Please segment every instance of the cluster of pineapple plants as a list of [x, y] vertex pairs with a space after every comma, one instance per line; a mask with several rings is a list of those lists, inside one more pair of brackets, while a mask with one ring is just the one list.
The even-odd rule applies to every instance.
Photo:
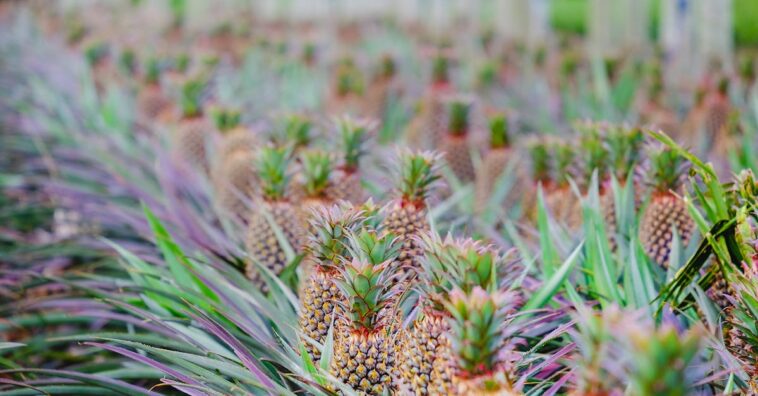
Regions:
[[590, 39], [551, 32], [545, 39], [526, 40], [498, 28], [486, 14], [516, 4], [476, 2], [484, 10], [477, 18], [451, 4], [427, 18], [412, 19], [413, 3], [397, 4], [396, 15], [340, 2], [243, 3], [172, 0], [163, 4], [135, 1], [0, 4], [0, 82], [8, 91], [0, 103], [0, 394], [385, 395], [552, 395], [755, 394], [758, 390], [758, 184], [755, 54], [747, 51], [720, 66], [714, 62], [699, 80], [682, 84], [664, 53], [630, 48], [626, 57], [581, 50]]

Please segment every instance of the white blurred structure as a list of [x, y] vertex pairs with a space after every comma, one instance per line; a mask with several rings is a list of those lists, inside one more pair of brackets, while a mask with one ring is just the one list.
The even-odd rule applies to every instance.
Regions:
[[650, 42], [651, 14], [651, 0], [590, 0], [587, 18], [589, 35], [588, 50], [594, 55], [602, 57], [613, 56], [618, 56], [626, 53], [643, 50], [648, 47]]
[[660, 42], [666, 54], [672, 70], [671, 75], [678, 84], [687, 84], [698, 80], [711, 65], [717, 63], [728, 69], [732, 67], [733, 47], [732, 0], [662, 0], [662, 17], [660, 21]]

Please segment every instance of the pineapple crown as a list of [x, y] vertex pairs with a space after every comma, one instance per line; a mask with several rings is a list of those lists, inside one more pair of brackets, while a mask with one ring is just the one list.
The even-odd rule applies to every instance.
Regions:
[[532, 176], [535, 181], [540, 181], [545, 182], [551, 179], [550, 174], [552, 170], [549, 146], [547, 141], [541, 139], [531, 143], [528, 147], [529, 153], [531, 160]]
[[576, 149], [569, 141], [558, 141], [553, 144], [552, 150], [555, 160], [555, 174], [554, 178], [557, 183], [561, 185], [566, 184], [571, 176], [571, 168], [576, 157]]
[[449, 116], [448, 133], [454, 136], [463, 136], [468, 132], [469, 126], [469, 116], [472, 104], [468, 98], [455, 98], [450, 101], [449, 108]]
[[510, 146], [510, 138], [508, 134], [508, 120], [505, 114], [498, 114], [491, 117], [489, 121], [490, 143], [490, 148], [506, 148]]
[[379, 77], [383, 79], [388, 79], [394, 76], [397, 70], [397, 66], [395, 61], [392, 55], [386, 53], [382, 55], [380, 62], [381, 67], [380, 70]]
[[157, 85], [159, 82], [161, 70], [161, 65], [159, 60], [155, 57], [151, 57], [146, 61], [145, 66], [145, 79], [146, 83], [151, 84]]
[[365, 149], [364, 145], [368, 138], [370, 130], [374, 127], [373, 123], [367, 120], [358, 120], [345, 116], [335, 120], [340, 135], [344, 158], [343, 169], [349, 172], [354, 172], [358, 170], [360, 158], [365, 154]]
[[363, 77], [359, 69], [351, 63], [349, 64], [344, 64], [339, 67], [337, 71], [337, 92], [339, 96], [346, 96], [352, 93], [353, 94], [362, 95], [364, 91], [364, 86]]
[[173, 27], [177, 28], [183, 26], [185, 21], [186, 14], [187, 8], [187, 0], [170, 0], [170, 8], [172, 15], [172, 23]]
[[397, 174], [399, 179], [397, 184], [402, 197], [403, 202], [413, 204], [420, 207], [423, 207], [428, 194], [436, 181], [440, 180], [440, 174], [439, 169], [441, 162], [441, 155], [430, 151], [420, 151], [416, 152], [408, 150], [400, 150], [398, 156], [399, 171]]
[[751, 80], [755, 79], [756, 74], [755, 67], [755, 60], [751, 57], [745, 57], [740, 64], [740, 74], [743, 79], [751, 81]]
[[688, 365], [695, 357], [699, 351], [701, 342], [701, 327], [696, 327], [681, 335], [674, 325], [665, 324], [658, 328], [643, 332], [633, 332], [629, 338], [634, 363], [631, 371], [630, 388], [632, 394], [658, 394], [681, 395], [688, 394], [691, 385], [686, 378]]
[[189, 55], [185, 52], [181, 52], [175, 57], [173, 61], [173, 66], [176, 71], [180, 73], [185, 73], [189, 69], [190, 59]]
[[581, 147], [584, 152], [585, 160], [586, 160], [584, 169], [585, 173], [585, 180], [589, 181], [594, 171], [597, 171], [600, 180], [604, 180], [606, 174], [608, 170], [609, 153], [604, 144], [599, 132], [596, 128], [593, 128], [584, 135], [581, 140]]
[[642, 144], [644, 143], [644, 136], [641, 129], [637, 128], [631, 128], [615, 127], [610, 129], [606, 139], [608, 145], [610, 150], [610, 162], [617, 178], [621, 180], [625, 179], [633, 168], [640, 161]]
[[213, 107], [210, 112], [217, 129], [222, 132], [226, 132], [231, 130], [239, 126], [241, 118], [241, 113], [239, 110], [227, 108]]
[[449, 61], [448, 57], [443, 54], [439, 54], [433, 59], [432, 72], [432, 82], [438, 84], [446, 83], [449, 82]]
[[419, 237], [421, 245], [425, 251], [425, 255], [421, 261], [422, 271], [419, 275], [421, 279], [420, 287], [423, 294], [433, 309], [439, 312], [444, 312], [444, 302], [448, 300], [449, 292], [454, 289], [458, 289], [467, 294], [477, 287], [487, 290], [496, 290], [498, 286], [498, 270], [505, 268], [505, 256], [500, 255], [493, 249], [469, 238], [465, 239], [455, 239], [448, 235], [442, 242], [434, 233]]
[[719, 80], [717, 88], [717, 92], [722, 95], [727, 95], [728, 93], [730, 83], [728, 78], [727, 77], [723, 77]]
[[482, 64], [478, 72], [477, 77], [477, 82], [480, 87], [485, 88], [490, 86], [495, 83], [497, 76], [497, 71], [498, 65], [493, 61], [489, 61]]
[[285, 138], [296, 147], [303, 147], [310, 144], [312, 137], [311, 138], [312, 123], [310, 119], [302, 115], [293, 113], [284, 116], [284, 130]]
[[87, 46], [84, 51], [84, 55], [87, 62], [90, 66], [95, 65], [104, 59], [108, 54], [109, 50], [108, 46], [105, 42], [101, 41], [94, 41]]
[[329, 184], [331, 174], [333, 167], [333, 158], [329, 153], [319, 150], [309, 150], [303, 152], [301, 156], [302, 169], [305, 182], [304, 187], [305, 192], [308, 197], [323, 197]]
[[334, 281], [347, 299], [343, 308], [349, 322], [350, 327], [355, 331], [370, 333], [381, 329], [388, 324], [389, 320], [386, 309], [397, 293], [392, 264], [397, 255], [398, 249], [394, 240], [388, 235], [380, 236], [375, 233], [365, 231], [358, 235], [350, 234], [350, 250], [353, 255], [352, 260], [346, 260], [340, 271], [342, 277]]
[[365, 218], [363, 222], [365, 229], [372, 230], [381, 230], [383, 218], [382, 213], [382, 208], [375, 204], [372, 198], [369, 199], [359, 206], [358, 206], [357, 210], [359, 210], [363, 213]]
[[685, 173], [687, 166], [684, 158], [676, 152], [669, 148], [660, 148], [655, 150], [650, 154], [650, 158], [652, 174], [652, 183], [656, 192], [663, 193], [672, 190], [676, 190], [680, 187], [683, 174]]
[[136, 55], [133, 49], [129, 48], [125, 48], [120, 54], [118, 63], [121, 70], [129, 75], [133, 75], [137, 69], [137, 62]]
[[181, 94], [181, 103], [182, 115], [187, 118], [199, 116], [202, 114], [202, 110], [201, 101], [203, 92], [205, 87], [205, 80], [199, 77], [186, 81], [182, 87]]
[[497, 292], [489, 293], [482, 288], [476, 286], [469, 294], [457, 289], [450, 292], [450, 301], [445, 305], [451, 317], [451, 339], [455, 365], [458, 376], [465, 378], [474, 378], [491, 374], [497, 369], [500, 362], [498, 356], [502, 347], [504, 339], [502, 329], [506, 320], [505, 295]]
[[364, 212], [348, 203], [343, 202], [329, 207], [320, 207], [314, 210], [310, 222], [312, 233], [309, 238], [309, 242], [306, 248], [307, 252], [320, 266], [337, 268], [341, 263], [341, 259], [349, 257], [348, 246], [350, 233], [356, 230], [362, 223], [364, 219]]
[[257, 170], [261, 182], [263, 197], [272, 201], [276, 201], [284, 199], [287, 187], [291, 177], [288, 173], [288, 167], [291, 160], [291, 149], [286, 147], [267, 146], [261, 149], [256, 159]]

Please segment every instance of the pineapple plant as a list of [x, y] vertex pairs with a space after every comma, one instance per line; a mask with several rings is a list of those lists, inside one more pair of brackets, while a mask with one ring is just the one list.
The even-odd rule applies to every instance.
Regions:
[[[489, 121], [489, 148], [483, 157], [481, 166], [477, 170], [475, 181], [475, 192], [476, 196], [475, 207], [476, 213], [483, 213], [485, 209], [496, 184], [514, 154], [511, 145], [511, 140], [509, 135], [508, 118], [503, 114], [496, 114], [491, 117]], [[509, 207], [514, 204], [512, 200], [505, 205]]]
[[418, 260], [423, 252], [416, 238], [429, 232], [430, 226], [427, 217], [427, 198], [436, 181], [440, 178], [439, 169], [440, 155], [430, 152], [399, 151], [398, 156], [398, 167], [395, 185], [397, 190], [395, 198], [384, 208], [385, 214], [383, 224], [387, 231], [399, 238], [402, 245], [399, 256], [399, 260], [403, 271], [416, 270], [419, 265]]
[[449, 114], [447, 130], [439, 145], [441, 152], [445, 154], [445, 159], [447, 164], [458, 179], [462, 182], [466, 183], [474, 180], [475, 176], [475, 171], [471, 157], [469, 142], [468, 138], [469, 134], [469, 120], [472, 103], [468, 98], [456, 98], [449, 101]]
[[303, 224], [310, 224], [310, 217], [314, 210], [327, 206], [332, 202], [327, 193], [331, 177], [333, 165], [333, 156], [324, 151], [313, 149], [302, 151], [300, 156], [301, 176], [300, 184], [297, 188], [301, 190], [298, 208]]
[[389, 54], [383, 54], [380, 60], [380, 65], [379, 70], [369, 85], [366, 99], [367, 103], [366, 108], [368, 114], [377, 119], [383, 119], [387, 103], [391, 94], [395, 79], [396, 71], [397, 66], [393, 57]]
[[137, 100], [139, 113], [149, 121], [157, 119], [160, 115], [169, 109], [173, 105], [164, 93], [160, 85], [160, 63], [158, 59], [154, 58], [149, 58], [144, 67], [144, 76], [143, 85], [139, 93]]
[[255, 152], [251, 151], [240, 151], [230, 154], [215, 171], [214, 183], [218, 196], [220, 206], [233, 215], [239, 220], [246, 224], [250, 216], [251, 202], [253, 201], [259, 181], [255, 168]]
[[747, 384], [750, 394], [758, 393], [758, 263], [758, 257], [755, 240], [752, 240], [751, 255], [747, 258], [748, 262], [743, 263], [743, 271], [733, 271], [730, 284], [733, 298], [733, 302], [725, 311], [725, 322], [723, 327], [724, 339], [727, 348], [739, 361], [747, 377]]
[[639, 236], [641, 242], [650, 258], [659, 265], [667, 267], [671, 250], [673, 245], [674, 228], [680, 237], [683, 244], [687, 244], [694, 228], [694, 222], [689, 214], [686, 201], [679, 194], [684, 192], [682, 180], [686, 167], [684, 159], [671, 149], [664, 148], [651, 153], [652, 193], [650, 201], [644, 210], [640, 221]]
[[348, 205], [335, 205], [333, 206], [316, 209], [310, 223], [311, 232], [306, 250], [307, 254], [307, 271], [309, 275], [299, 289], [300, 302], [299, 323], [306, 350], [315, 364], [320, 360], [321, 350], [309, 341], [312, 340], [320, 344], [324, 343], [335, 318], [335, 310], [338, 306], [337, 301], [341, 301], [343, 297], [337, 286], [336, 281], [340, 275], [343, 260], [350, 257], [347, 249], [349, 242], [348, 235], [359, 227], [364, 219], [365, 213]]
[[183, 85], [181, 91], [181, 117], [176, 126], [172, 138], [179, 157], [188, 164], [201, 169], [208, 170], [207, 141], [211, 129], [202, 111], [201, 97], [205, 86], [205, 82], [199, 78], [187, 80]]
[[[628, 128], [617, 126], [610, 128], [606, 137], [609, 153], [610, 172], [622, 190], [628, 182], [634, 183], [634, 198], [635, 208], [638, 208], [641, 200], [641, 195], [638, 184], [635, 179], [634, 171], [641, 160], [643, 138], [642, 131], [638, 128]], [[611, 249], [616, 250], [617, 242], [615, 236], [618, 230], [615, 202], [616, 198], [613, 193], [610, 179], [601, 180], [599, 195], [600, 212], [603, 217]]]
[[260, 142], [256, 135], [248, 128], [241, 124], [241, 111], [230, 108], [216, 108], [211, 111], [217, 129], [220, 133], [221, 137], [218, 141], [217, 146], [215, 150], [216, 162], [222, 164], [229, 158], [238, 152], [253, 152], [260, 147]]
[[449, 385], [450, 379], [448, 370], [434, 371], [440, 357], [449, 355], [450, 347], [448, 336], [450, 315], [445, 308], [445, 304], [449, 299], [449, 291], [455, 288], [468, 292], [475, 287], [490, 289], [497, 289], [498, 273], [508, 267], [505, 257], [498, 254], [492, 249], [482, 246], [470, 239], [455, 240], [449, 237], [443, 242], [438, 240], [434, 233], [421, 238], [425, 254], [421, 260], [421, 271], [419, 271], [419, 316], [414, 321], [410, 329], [403, 332], [398, 352], [398, 380], [414, 394], [419, 395], [436, 394]]
[[520, 395], [514, 389], [514, 380], [502, 360], [501, 352], [505, 339], [502, 331], [507, 319], [507, 294], [496, 291], [488, 291], [478, 286], [467, 293], [459, 289], [450, 292], [450, 301], [445, 304], [451, 317], [449, 321], [451, 329], [450, 335], [451, 347], [450, 360], [447, 366], [438, 364], [435, 371], [448, 370], [452, 382], [447, 389], [440, 389], [443, 393], [433, 393], [473, 396], [501, 396]]
[[365, 146], [370, 132], [374, 127], [374, 123], [364, 119], [355, 119], [348, 117], [342, 117], [335, 120], [338, 129], [341, 146], [342, 159], [334, 173], [333, 183], [329, 186], [328, 194], [332, 200], [345, 200], [357, 204], [361, 203], [366, 199], [366, 195], [361, 184], [360, 159], [364, 156], [366, 148]]
[[453, 87], [450, 80], [449, 71], [450, 60], [448, 54], [440, 52], [433, 58], [431, 80], [424, 97], [422, 106], [423, 112], [423, 126], [419, 131], [421, 135], [413, 140], [418, 141], [419, 147], [424, 148], [436, 148], [438, 143], [444, 138], [447, 127], [446, 123], [447, 117], [447, 113], [445, 105], [446, 98], [453, 93]]
[[363, 112], [365, 105], [364, 101], [365, 87], [364, 79], [361, 72], [351, 59], [345, 59], [338, 66], [336, 72], [336, 78], [334, 84], [334, 88], [326, 105], [326, 112], [330, 114], [344, 114], [359, 115]]
[[729, 85], [729, 80], [723, 77], [719, 82], [716, 90], [706, 97], [705, 110], [705, 117], [704, 119], [706, 136], [709, 142], [714, 146], [722, 139], [726, 138], [725, 131], [727, 127], [730, 113], [732, 112], [732, 106], [728, 95]]
[[[296, 209], [288, 199], [286, 193], [288, 184], [291, 178], [288, 172], [288, 167], [291, 160], [291, 150], [287, 148], [269, 146], [261, 149], [256, 159], [256, 165], [260, 186], [261, 197], [249, 219], [246, 238], [246, 247], [250, 256], [255, 262], [248, 263], [246, 274], [264, 293], [268, 291], [268, 287], [261, 277], [258, 265], [263, 266], [278, 276], [288, 263], [285, 247], [281, 243], [286, 243], [294, 250], [303, 246], [304, 230]], [[285, 239], [280, 241], [274, 227], [277, 227]]]
[[399, 291], [394, 267], [398, 248], [395, 238], [388, 234], [382, 236], [365, 231], [358, 235], [351, 235], [352, 259], [347, 259], [340, 270], [341, 276], [336, 282], [343, 296], [343, 301], [339, 314], [334, 352], [330, 366], [330, 373], [357, 392], [368, 395], [380, 395], [393, 392], [392, 374], [395, 367], [395, 341], [397, 328], [393, 307]]
[[310, 146], [313, 140], [313, 123], [307, 116], [296, 113], [292, 113], [284, 116], [282, 120], [283, 124], [282, 132], [284, 136], [281, 137], [284, 141], [293, 146], [295, 153], [296, 153]]

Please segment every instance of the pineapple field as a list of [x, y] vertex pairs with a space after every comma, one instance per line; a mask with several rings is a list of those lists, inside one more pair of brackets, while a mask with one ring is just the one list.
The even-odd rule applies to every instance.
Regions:
[[0, 1], [0, 395], [591, 395], [758, 395], [758, 50], [755, 46], [758, 7], [747, 1], [693, 0], [364, 0], [60, 0]]

